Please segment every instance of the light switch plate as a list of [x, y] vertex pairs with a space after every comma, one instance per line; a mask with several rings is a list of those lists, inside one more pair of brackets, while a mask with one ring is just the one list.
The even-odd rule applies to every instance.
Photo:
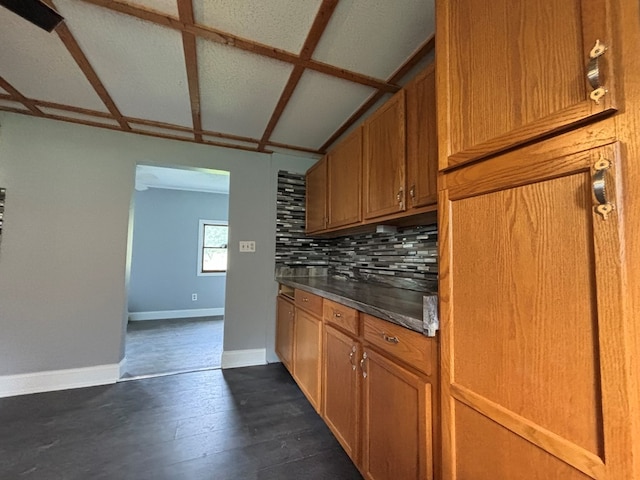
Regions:
[[239, 244], [239, 251], [243, 253], [254, 253], [256, 250], [256, 242], [254, 241], [240, 241]]

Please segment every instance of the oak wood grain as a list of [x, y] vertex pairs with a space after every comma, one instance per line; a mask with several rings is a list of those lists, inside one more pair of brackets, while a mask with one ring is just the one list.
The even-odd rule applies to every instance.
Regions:
[[363, 150], [364, 156], [363, 167], [363, 218], [368, 219], [406, 211], [406, 177], [405, 110], [405, 91], [401, 90], [367, 119], [364, 124], [364, 133]]
[[327, 226], [327, 157], [325, 156], [310, 168], [306, 174], [306, 195], [305, 199], [306, 205], [306, 216], [305, 231], [307, 234], [314, 233], [324, 230]]
[[327, 212], [328, 218], [327, 229], [346, 226], [359, 223], [362, 219], [362, 151], [363, 147], [362, 128], [358, 128], [342, 141], [328, 154], [327, 189]]

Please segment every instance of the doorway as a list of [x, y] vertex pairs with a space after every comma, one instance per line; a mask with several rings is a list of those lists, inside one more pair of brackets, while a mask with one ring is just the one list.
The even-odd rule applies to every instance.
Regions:
[[125, 339], [125, 360], [120, 379], [125, 380], [216, 368], [220, 368], [224, 325], [224, 304], [226, 285], [226, 257], [228, 226], [229, 172], [199, 169], [191, 169], [138, 165], [136, 171], [136, 189], [132, 204], [131, 238], [129, 244], [127, 275], [128, 317]]

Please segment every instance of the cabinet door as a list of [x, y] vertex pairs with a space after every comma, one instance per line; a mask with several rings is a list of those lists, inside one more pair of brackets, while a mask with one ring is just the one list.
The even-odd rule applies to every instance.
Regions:
[[[616, 143], [573, 154], [564, 153], [574, 143], [570, 135], [538, 144], [445, 175], [441, 203], [441, 265], [443, 466], [444, 478], [484, 480], [507, 479], [532, 480], [630, 479], [634, 426], [629, 422], [631, 398], [638, 393], [629, 387], [631, 355], [624, 333], [630, 322], [638, 321], [621, 307], [625, 273], [622, 269], [624, 250], [621, 246], [623, 196], [619, 172], [623, 171]], [[610, 211], [606, 218], [595, 210], [596, 198], [592, 192], [595, 175], [603, 175]]]
[[405, 211], [405, 165], [406, 159], [405, 150], [405, 93], [402, 89], [367, 119], [364, 125], [364, 170], [363, 175], [364, 195], [363, 214], [365, 219], [373, 218]]
[[320, 413], [321, 401], [321, 355], [322, 321], [300, 309], [296, 309], [296, 314], [294, 334], [294, 371], [293, 375], [301, 389], [315, 409]]
[[325, 229], [327, 220], [326, 210], [327, 176], [327, 162], [325, 156], [307, 171], [306, 176], [306, 224], [305, 229], [306, 233], [314, 233]]
[[294, 307], [292, 303], [286, 300], [281, 297], [277, 297], [276, 337], [276, 345], [275, 349], [277, 354], [287, 369], [292, 372], [293, 349], [294, 333]]
[[359, 416], [360, 412], [359, 403], [360, 376], [356, 366], [360, 356], [360, 351], [359, 343], [350, 337], [327, 325], [325, 329], [324, 339], [323, 404], [323, 414], [325, 421], [354, 463], [358, 463], [359, 423]]
[[362, 165], [362, 129], [359, 128], [339, 144], [328, 156], [328, 227], [331, 228], [354, 224], [361, 221], [361, 205]]
[[407, 185], [409, 196], [409, 207], [420, 207], [437, 203], [437, 176], [438, 168], [437, 145], [436, 112], [435, 68], [433, 64], [420, 74], [405, 87], [406, 92], [407, 138]]
[[363, 354], [363, 396], [364, 413], [363, 454], [362, 471], [368, 480], [424, 480], [433, 478], [431, 427], [431, 385], [421, 378], [373, 351], [367, 348]]
[[[614, 10], [610, 0], [461, 0], [437, 2], [437, 41], [439, 113], [441, 169], [487, 156], [585, 122], [616, 109], [614, 77], [612, 69], [614, 55], [621, 51], [620, 40], [614, 41], [611, 25]], [[589, 96], [593, 90], [587, 79], [587, 66], [590, 60], [590, 52], [598, 40], [609, 49], [598, 59], [600, 81], [606, 94], [596, 102]]]

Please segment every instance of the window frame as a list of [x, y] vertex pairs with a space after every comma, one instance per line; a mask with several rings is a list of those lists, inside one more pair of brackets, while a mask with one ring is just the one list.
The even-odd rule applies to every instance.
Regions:
[[[223, 271], [203, 272], [204, 237], [204, 229], [205, 225], [211, 225], [226, 226], [228, 229], [228, 221], [224, 220], [214, 220], [200, 219], [198, 227], [198, 245], [196, 270], [197, 276], [222, 276], [227, 274], [228, 267]], [[227, 256], [229, 250], [227, 242]]]

